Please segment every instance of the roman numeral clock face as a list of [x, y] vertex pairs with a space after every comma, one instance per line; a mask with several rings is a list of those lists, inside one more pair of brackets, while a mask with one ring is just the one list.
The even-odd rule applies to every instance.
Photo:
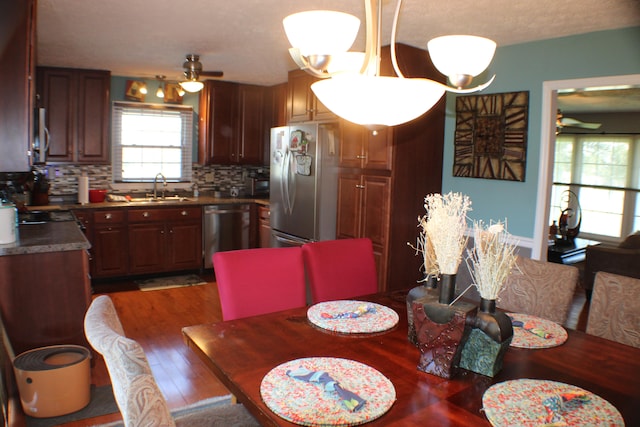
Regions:
[[455, 146], [453, 176], [521, 181], [525, 180], [529, 91], [485, 95], [459, 96], [456, 101], [456, 117]]

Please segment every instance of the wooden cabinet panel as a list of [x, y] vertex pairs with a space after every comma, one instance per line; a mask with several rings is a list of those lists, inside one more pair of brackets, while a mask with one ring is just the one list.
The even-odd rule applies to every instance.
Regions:
[[271, 246], [271, 238], [270, 215], [270, 208], [267, 206], [258, 206], [259, 237], [259, 247], [265, 248]]
[[198, 207], [186, 207], [184, 208], [168, 208], [130, 209], [128, 213], [129, 227], [129, 248], [130, 270], [131, 275], [202, 268], [202, 209]]
[[392, 164], [393, 130], [389, 128], [384, 128], [374, 131], [369, 130], [362, 126], [351, 123], [343, 120], [341, 124], [342, 143], [340, 147], [340, 167], [386, 170], [391, 170]]
[[106, 211], [100, 210], [94, 211], [92, 215], [93, 231], [89, 239], [92, 245], [91, 253], [92, 257], [92, 277], [99, 278], [117, 276], [122, 276], [128, 274], [128, 231], [126, 225], [125, 210], [115, 209]]
[[28, 171], [30, 166], [28, 154], [33, 142], [33, 124], [35, 52], [36, 38], [36, 0], [27, 0], [25, 1], [4, 1], [0, 3], [0, 35], [2, 48], [0, 58], [0, 143], [2, 147], [2, 154], [0, 158], [0, 171]]
[[320, 102], [312, 91], [311, 86], [317, 79], [304, 71], [299, 69], [288, 72], [288, 122], [293, 123], [318, 120], [316, 121], [336, 119], [336, 116], [325, 105]]
[[362, 186], [360, 189], [362, 192], [361, 213], [360, 215], [362, 219], [361, 236], [366, 236], [370, 238], [374, 245], [385, 246], [389, 236], [388, 229], [390, 198], [390, 178], [378, 176], [362, 176], [362, 177]]
[[49, 131], [49, 145], [47, 162], [107, 163], [109, 159], [109, 105], [110, 75], [109, 71], [40, 67], [37, 73], [37, 85], [40, 98], [39, 106], [46, 108], [46, 124]]
[[262, 165], [265, 161], [265, 144], [268, 144], [268, 130], [269, 126], [265, 124], [265, 88], [260, 86], [239, 84], [230, 82], [214, 81], [216, 82], [206, 82], [200, 96], [199, 129], [199, 150], [198, 155], [200, 164], [241, 164]]
[[38, 347], [62, 344], [74, 344], [87, 346], [83, 326], [84, 315], [90, 303], [91, 292], [87, 258], [87, 252], [83, 250], [51, 252], [32, 254], [23, 254], [0, 257], [0, 309], [9, 340], [16, 354]]
[[362, 191], [361, 176], [357, 174], [341, 174], [338, 179], [337, 226], [336, 234], [338, 238], [356, 238], [361, 236], [361, 230], [360, 226], [361, 220], [360, 213], [361, 215]]
[[109, 119], [110, 115], [109, 106], [110, 74], [100, 71], [95, 72], [89, 71], [78, 73], [78, 107], [77, 138], [77, 161], [85, 163], [102, 163], [109, 161]]
[[264, 113], [265, 103], [265, 90], [262, 86], [248, 85], [239, 85], [239, 92], [240, 114], [240, 138], [236, 156], [236, 162], [243, 164], [249, 164], [258, 165], [264, 163], [264, 145], [268, 143], [268, 138], [265, 129]]

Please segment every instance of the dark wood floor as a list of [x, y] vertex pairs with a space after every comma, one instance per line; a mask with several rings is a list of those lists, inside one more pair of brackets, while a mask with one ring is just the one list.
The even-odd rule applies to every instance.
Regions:
[[[140, 343], [145, 350], [155, 377], [169, 405], [172, 409], [210, 397], [228, 394], [228, 390], [215, 378], [206, 367], [185, 345], [182, 338], [181, 329], [185, 326], [204, 323], [214, 323], [221, 320], [221, 313], [216, 284], [212, 276], [206, 274], [202, 277], [209, 282], [205, 285], [145, 292], [139, 291], [132, 282], [115, 283], [93, 287], [96, 295], [108, 294], [114, 302], [126, 334]], [[583, 289], [578, 289], [565, 326], [572, 329], [585, 330], [588, 307]], [[92, 369], [92, 382], [98, 386], [109, 384], [109, 377], [101, 357], [96, 356]], [[112, 414], [88, 420], [65, 424], [64, 427], [80, 427], [122, 419], [119, 414]]]

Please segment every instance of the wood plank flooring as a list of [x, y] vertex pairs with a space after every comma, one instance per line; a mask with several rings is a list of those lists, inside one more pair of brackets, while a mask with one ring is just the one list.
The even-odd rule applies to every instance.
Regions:
[[[95, 295], [108, 294], [113, 300], [127, 336], [139, 342], [145, 350], [155, 377], [171, 409], [196, 402], [209, 397], [226, 395], [230, 392], [222, 385], [208, 369], [185, 345], [182, 336], [181, 329], [185, 326], [204, 323], [215, 323], [222, 319], [216, 284], [211, 274], [201, 275], [209, 283], [205, 285], [145, 292], [139, 291], [133, 282], [115, 283], [107, 285], [98, 285], [94, 287]], [[585, 330], [588, 307], [583, 289], [579, 288], [576, 293], [566, 326], [573, 329]], [[101, 356], [95, 355], [92, 369], [92, 383], [99, 386], [111, 383]], [[121, 419], [120, 414], [111, 414], [87, 420], [64, 424], [64, 427], [81, 427], [114, 421]]]

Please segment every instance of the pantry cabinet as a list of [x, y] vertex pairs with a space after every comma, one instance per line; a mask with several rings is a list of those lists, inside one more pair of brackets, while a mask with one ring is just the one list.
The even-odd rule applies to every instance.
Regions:
[[38, 67], [36, 81], [39, 107], [45, 108], [46, 114], [45, 123], [49, 133], [47, 156], [47, 162], [82, 163], [109, 163], [109, 123], [110, 111], [109, 107], [110, 75], [109, 71], [45, 67]]
[[[374, 131], [345, 121], [341, 122], [340, 166], [337, 213], [337, 237], [342, 238], [367, 237], [372, 239], [378, 272], [380, 290], [392, 290], [412, 287], [421, 278], [420, 261], [408, 243], [415, 243], [419, 231], [417, 220], [418, 216], [424, 215], [424, 197], [430, 193], [441, 192], [445, 102], [444, 97], [428, 112], [411, 122]], [[408, 77], [443, 78], [429, 62], [427, 52], [405, 45], [397, 44], [398, 61], [403, 72]], [[381, 75], [393, 75], [388, 46], [382, 49]]]

